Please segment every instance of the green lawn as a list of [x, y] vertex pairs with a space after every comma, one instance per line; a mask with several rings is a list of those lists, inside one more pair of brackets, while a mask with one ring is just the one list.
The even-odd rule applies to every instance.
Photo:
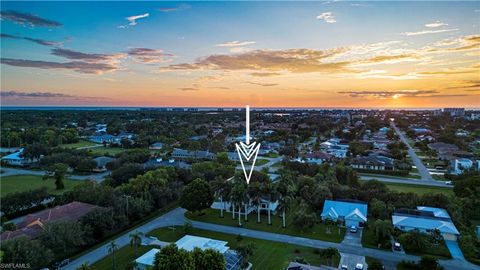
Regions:
[[64, 179], [65, 189], [60, 191], [55, 189], [54, 179], [43, 180], [42, 176], [34, 175], [19, 175], [17, 176], [8, 176], [0, 178], [0, 193], [2, 197], [9, 193], [16, 192], [20, 192], [39, 188], [43, 186], [48, 188], [49, 193], [54, 194], [58, 194], [72, 189], [74, 186], [82, 183], [82, 181], [77, 181]]
[[120, 153], [130, 150], [131, 149], [127, 149], [119, 147], [112, 147], [108, 146], [106, 147], [99, 147], [88, 149], [86, 150], [89, 152], [93, 154], [94, 155], [99, 155], [114, 156]]
[[[339, 243], [344, 239], [345, 233], [345, 227], [338, 230], [336, 228], [332, 229], [330, 234], [326, 234], [326, 226], [322, 223], [318, 222], [312, 229], [304, 232], [298, 230], [293, 223], [293, 214], [296, 211], [293, 209], [287, 213], [286, 224], [286, 228], [282, 228], [282, 217], [271, 215], [272, 225], [268, 225], [268, 218], [266, 213], [261, 215], [261, 223], [257, 223], [257, 216], [254, 212], [248, 215], [248, 222], [245, 222], [242, 215], [243, 228], [265, 231], [302, 237], [322, 240]], [[213, 223], [230, 226], [238, 227], [238, 219], [232, 220], [232, 214], [224, 212], [225, 216], [224, 218], [219, 218], [220, 210], [210, 209], [206, 209], [202, 215], [187, 213], [186, 216], [190, 219], [204, 222]]]
[[443, 242], [439, 244], [435, 246], [436, 245], [431, 245], [427, 248], [425, 249], [421, 252], [415, 252], [407, 250], [405, 250], [406, 253], [412, 255], [423, 256], [427, 255], [435, 257], [441, 259], [450, 259], [451, 257], [450, 253], [444, 242]]
[[[297, 257], [301, 257], [313, 265], [328, 264], [319, 255], [315, 253], [313, 248], [302, 247], [300, 246], [270, 241], [256, 239], [244, 237], [239, 243], [237, 240], [237, 236], [233, 235], [210, 231], [196, 229], [192, 229], [188, 234], [220, 240], [227, 241], [230, 248], [235, 249], [238, 244], [253, 243], [255, 246], [254, 254], [249, 261], [253, 264], [253, 269], [285, 269], [289, 262], [293, 260]], [[134, 255], [133, 247], [127, 246], [118, 250], [116, 255], [117, 261], [116, 263], [117, 269], [125, 269], [126, 266], [137, 257], [151, 249], [151, 246], [143, 247]], [[173, 242], [181, 238], [184, 234], [180, 226], [175, 228], [162, 228], [151, 231], [148, 235], [154, 236], [162, 241]], [[112, 257], [108, 256], [92, 265], [94, 270], [107, 270], [112, 269]], [[339, 258], [334, 258], [334, 265], [338, 267]]]
[[405, 184], [389, 183], [385, 183], [390, 190], [394, 190], [400, 192], [406, 192], [404, 193], [410, 192], [417, 193], [415, 194], [421, 195], [429, 193], [441, 193], [447, 195], [452, 195], [453, 193], [453, 189], [451, 188], [435, 187], [431, 186], [417, 185]]
[[74, 149], [82, 147], [95, 146], [100, 144], [98, 144], [88, 141], [84, 140], [80, 140], [80, 141], [76, 143], [66, 144], [62, 144], [61, 147], [68, 148], [74, 148]]

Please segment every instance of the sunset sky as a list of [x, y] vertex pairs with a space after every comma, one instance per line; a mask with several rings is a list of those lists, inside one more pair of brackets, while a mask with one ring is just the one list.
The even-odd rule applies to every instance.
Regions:
[[350, 2], [342, 1], [320, 2], [7, 2], [1, 1], [1, 104], [36, 106], [173, 106], [242, 107], [246, 104], [257, 107], [369, 107], [398, 108], [480, 107], [480, 2]]

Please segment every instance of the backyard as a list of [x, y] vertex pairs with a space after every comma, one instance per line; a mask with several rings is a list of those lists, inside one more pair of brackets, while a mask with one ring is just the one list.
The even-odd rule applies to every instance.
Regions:
[[39, 175], [18, 175], [14, 176], [9, 176], [1, 177], [0, 181], [1, 185], [1, 197], [3, 197], [7, 194], [15, 192], [19, 192], [36, 189], [44, 186], [48, 188], [48, 192], [52, 194], [59, 194], [72, 189], [76, 185], [82, 183], [82, 181], [77, 181], [66, 179], [64, 179], [65, 189], [63, 190], [56, 190], [54, 180], [51, 179], [45, 180], [42, 179], [43, 177]]
[[[235, 249], [238, 244], [254, 243], [255, 249], [253, 255], [249, 260], [253, 265], [253, 269], [285, 269], [288, 263], [296, 258], [302, 258], [312, 265], [328, 264], [313, 248], [302, 247], [295, 245], [243, 237], [239, 242], [237, 235], [232, 235], [210, 231], [202, 230], [191, 228], [188, 234], [220, 240], [227, 241], [230, 248]], [[134, 249], [128, 245], [116, 251], [116, 269], [124, 269], [136, 258], [153, 248], [153, 246], [142, 246], [137, 251], [137, 255], [134, 254]], [[184, 231], [182, 227], [158, 228], [147, 235], [156, 237], [162, 241], [173, 242], [179, 239], [184, 235]], [[110, 255], [92, 265], [94, 270], [105, 270], [112, 269], [112, 257]], [[338, 256], [334, 260], [334, 265], [337, 266], [339, 261]]]
[[[287, 212], [286, 223], [286, 228], [282, 228], [282, 220], [281, 216], [271, 214], [272, 225], [268, 225], [268, 218], [266, 212], [262, 212], [261, 219], [261, 223], [257, 223], [257, 213], [249, 213], [247, 222], [244, 221], [244, 217], [242, 214], [242, 223], [244, 228], [250, 229], [290, 235], [315, 239], [339, 243], [344, 239], [345, 233], [345, 228], [335, 229], [337, 228], [332, 228], [330, 233], [326, 233], [327, 228], [325, 224], [318, 222], [312, 229], [301, 232], [293, 223], [293, 213], [295, 213], [295, 208]], [[186, 213], [187, 218], [193, 220], [230, 226], [238, 227], [238, 219], [232, 220], [232, 213], [223, 212], [225, 213], [224, 219], [220, 217], [220, 210], [212, 209], [205, 209], [202, 214]]]

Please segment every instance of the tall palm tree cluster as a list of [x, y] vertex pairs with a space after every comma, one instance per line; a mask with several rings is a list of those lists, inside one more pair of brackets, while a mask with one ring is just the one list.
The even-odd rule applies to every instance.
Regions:
[[224, 213], [229, 206], [232, 215], [232, 219], [238, 219], [238, 226], [242, 226], [242, 218], [248, 222], [248, 213], [253, 209], [257, 214], [257, 223], [261, 223], [261, 216], [262, 204], [267, 205], [268, 225], [272, 224], [271, 220], [272, 210], [270, 205], [278, 203], [276, 211], [282, 215], [283, 223], [283, 227], [286, 227], [286, 212], [290, 207], [294, 199], [296, 188], [293, 179], [290, 175], [282, 175], [277, 182], [272, 182], [267, 174], [263, 172], [254, 172], [248, 185], [243, 177], [238, 174], [228, 180], [217, 178], [211, 183], [215, 196], [219, 198], [221, 206], [220, 211], [220, 217], [224, 218]]

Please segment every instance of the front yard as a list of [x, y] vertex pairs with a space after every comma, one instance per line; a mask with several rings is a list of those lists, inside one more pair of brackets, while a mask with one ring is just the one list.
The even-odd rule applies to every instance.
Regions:
[[78, 181], [66, 179], [64, 180], [65, 190], [56, 190], [54, 181], [53, 179], [43, 180], [41, 175], [17, 175], [15, 176], [11, 176], [1, 177], [0, 182], [0, 191], [1, 198], [10, 193], [26, 191], [36, 189], [44, 186], [48, 188], [48, 192], [52, 194], [59, 194], [72, 189], [75, 186], [82, 183], [82, 181]]
[[[253, 264], [253, 269], [285, 269], [289, 262], [297, 258], [302, 258], [312, 265], [318, 265], [327, 264], [326, 260], [322, 258], [315, 249], [288, 244], [276, 242], [243, 237], [241, 241], [238, 241], [237, 236], [233, 235], [191, 228], [188, 234], [198, 236], [206, 237], [218, 240], [227, 241], [230, 248], [234, 249], [240, 244], [253, 243], [255, 247], [253, 254], [249, 261]], [[155, 247], [151, 246], [144, 246], [138, 249], [136, 256], [133, 248], [128, 245], [116, 251], [116, 269], [125, 269], [135, 259]], [[160, 241], [174, 242], [184, 236], [184, 232], [182, 227], [176, 227], [172, 228], [159, 228], [147, 234], [150, 236], [156, 236]], [[92, 265], [93, 269], [98, 270], [106, 270], [113, 269], [111, 255], [108, 256], [97, 262]], [[334, 266], [337, 267], [340, 259], [337, 256], [334, 260]]]
[[[345, 233], [345, 228], [338, 229], [333, 226], [330, 233], [326, 233], [327, 228], [323, 223], [319, 222], [310, 230], [303, 232], [298, 230], [293, 223], [293, 215], [295, 208], [287, 212], [286, 224], [286, 228], [282, 228], [282, 220], [281, 216], [271, 215], [272, 225], [268, 225], [267, 213], [262, 212], [261, 219], [261, 223], [257, 223], [257, 213], [252, 213], [248, 215], [248, 222], [244, 222], [244, 217], [242, 214], [242, 223], [244, 228], [255, 230], [265, 231], [275, 233], [284, 234], [333, 242], [339, 243], [344, 239]], [[220, 210], [212, 209], [207, 209], [200, 215], [187, 212], [186, 217], [193, 220], [230, 226], [238, 227], [238, 218], [236, 214], [236, 220], [232, 220], [232, 213], [224, 212], [224, 218], [220, 218]]]

